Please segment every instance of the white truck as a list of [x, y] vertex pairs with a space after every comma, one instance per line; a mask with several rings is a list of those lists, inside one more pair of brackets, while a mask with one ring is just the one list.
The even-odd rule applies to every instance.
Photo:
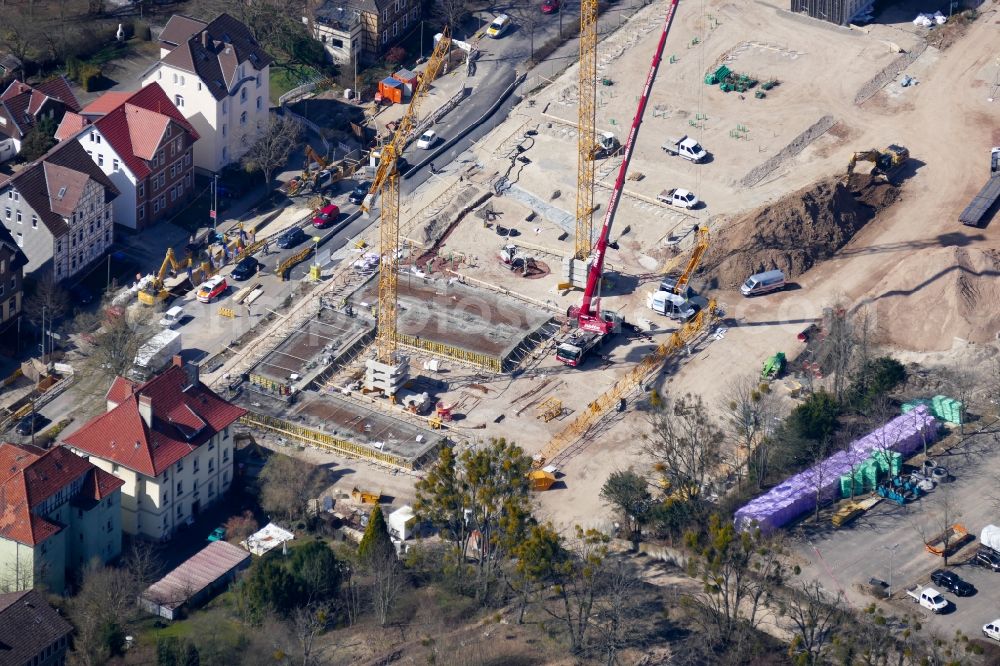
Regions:
[[685, 189], [677, 188], [663, 190], [656, 196], [657, 200], [663, 203], [686, 209], [694, 209], [699, 205], [700, 201], [698, 197], [692, 192]]
[[669, 155], [678, 155], [685, 159], [695, 163], [699, 163], [705, 160], [707, 156], [707, 152], [700, 145], [697, 141], [686, 135], [676, 138], [669, 138], [662, 144], [661, 148]]
[[911, 597], [915, 603], [919, 603], [923, 607], [935, 613], [942, 613], [948, 606], [948, 602], [940, 592], [933, 588], [929, 587], [924, 588], [918, 585], [913, 588], [906, 590], [907, 595]]
[[139, 380], [145, 380], [150, 378], [169, 363], [173, 356], [181, 353], [182, 347], [181, 332], [174, 330], [166, 329], [152, 337], [144, 344], [140, 348], [136, 355], [134, 365], [131, 371], [132, 378]]

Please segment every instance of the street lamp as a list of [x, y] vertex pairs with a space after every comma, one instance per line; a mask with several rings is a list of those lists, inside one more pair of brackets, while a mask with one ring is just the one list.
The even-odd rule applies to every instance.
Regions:
[[899, 546], [898, 543], [891, 546], [882, 546], [883, 549], [889, 551], [889, 569], [888, 592], [887, 596], [891, 598], [892, 590], [893, 562], [894, 553]]

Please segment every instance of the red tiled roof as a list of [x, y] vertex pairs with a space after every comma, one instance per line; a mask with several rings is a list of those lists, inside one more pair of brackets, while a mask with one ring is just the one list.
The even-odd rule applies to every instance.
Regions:
[[[129, 169], [140, 179], [149, 175], [151, 170], [146, 161], [151, 159], [161, 142], [166, 126], [171, 120], [196, 141], [199, 137], [198, 133], [170, 100], [160, 86], [154, 82], [133, 93], [124, 101], [94, 122], [94, 127], [98, 129]], [[151, 120], [158, 115], [158, 120]]]
[[39, 84], [34, 88], [48, 96], [61, 101], [65, 104], [68, 110], [72, 112], [79, 112], [81, 107], [64, 76], [57, 76]]
[[73, 112], [66, 112], [56, 131], [55, 137], [57, 141], [62, 141], [77, 136], [80, 132], [89, 122], [86, 118]]
[[106, 496], [122, 486], [124, 482], [97, 468], [92, 464], [63, 447], [56, 447], [40, 454], [23, 447], [3, 442], [0, 446], [0, 536], [33, 546], [41, 542], [60, 531], [62, 527], [34, 513], [34, 509], [51, 497], [84, 476], [84, 490], [90, 485], [89, 495], [96, 500]]
[[159, 36], [159, 40], [164, 43], [164, 46], [175, 46], [182, 43], [205, 28], [207, 24], [197, 19], [182, 15], [176, 14], [171, 16], [166, 25]]
[[[247, 411], [225, 401], [200, 382], [190, 386], [187, 372], [181, 366], [171, 366], [164, 372], [138, 387], [133, 395], [126, 395], [126, 385], [115, 382], [108, 393], [109, 399], [118, 398], [121, 402], [104, 414], [96, 417], [64, 439], [65, 444], [100, 458], [109, 460], [148, 476], [156, 476], [240, 418]], [[139, 395], [151, 401], [153, 418], [151, 426], [146, 423], [139, 411]]]
[[123, 402], [127, 399], [132, 396], [139, 384], [123, 377], [118, 376], [114, 380], [106, 395], [106, 401], [119, 404]]
[[36, 117], [48, 101], [56, 105], [58, 110], [78, 111], [80, 106], [64, 78], [59, 76], [33, 87], [15, 79], [0, 95], [0, 114], [11, 120], [12, 124], [2, 126], [3, 133], [16, 138], [22, 138], [35, 125]]
[[110, 91], [105, 93], [90, 103], [81, 110], [80, 114], [86, 116], [101, 116], [105, 115], [122, 104], [134, 94], [134, 91]]

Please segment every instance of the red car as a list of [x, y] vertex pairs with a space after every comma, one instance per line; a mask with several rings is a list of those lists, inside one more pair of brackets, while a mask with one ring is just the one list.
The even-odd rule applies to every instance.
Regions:
[[339, 207], [334, 204], [330, 204], [321, 209], [320, 213], [312, 220], [313, 226], [317, 228], [325, 228], [335, 222], [338, 218], [340, 214]]
[[546, 14], [550, 14], [555, 13], [559, 10], [560, 6], [560, 0], [544, 0], [540, 7], [542, 13]]

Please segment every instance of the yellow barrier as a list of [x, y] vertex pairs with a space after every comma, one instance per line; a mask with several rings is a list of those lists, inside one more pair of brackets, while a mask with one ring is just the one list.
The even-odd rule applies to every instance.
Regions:
[[321, 432], [308, 428], [274, 417], [253, 412], [248, 412], [239, 421], [248, 426], [282, 434], [304, 443], [312, 445], [338, 453], [378, 462], [407, 470], [413, 470], [412, 462], [393, 454], [380, 451]]
[[485, 354], [473, 352], [449, 345], [435, 342], [404, 334], [398, 333], [396, 337], [398, 344], [420, 351], [470, 364], [478, 368], [497, 373], [502, 373], [503, 359]]
[[304, 249], [281, 262], [278, 266], [276, 272], [278, 276], [282, 281], [286, 281], [286, 274], [288, 270], [310, 256], [314, 250], [314, 245], [309, 245]]
[[23, 375], [22, 369], [18, 366], [8, 377], [3, 380], [2, 386], [6, 387], [12, 384], [19, 378]]
[[236, 314], [233, 308], [221, 307], [218, 310], [218, 314], [221, 316], [231, 318], [235, 318]]

